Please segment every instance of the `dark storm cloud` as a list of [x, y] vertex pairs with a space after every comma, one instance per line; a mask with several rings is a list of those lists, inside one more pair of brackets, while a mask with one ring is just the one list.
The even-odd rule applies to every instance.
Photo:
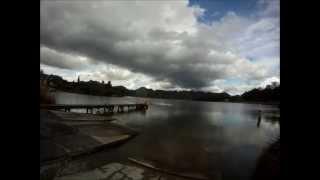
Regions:
[[[225, 40], [226, 36], [220, 33], [226, 31], [232, 35], [239, 29], [248, 26], [248, 22], [236, 17], [229, 17], [237, 20], [229, 27], [221, 22], [224, 26], [212, 27], [200, 27], [196, 21], [195, 12], [202, 12], [194, 8], [187, 7], [185, 3], [172, 6], [160, 3], [160, 5], [138, 5], [134, 4], [128, 5], [106, 2], [81, 3], [63, 2], [41, 2], [41, 10], [40, 43], [45, 49], [42, 62], [48, 65], [72, 69], [82, 67], [84, 63], [68, 57], [54, 55], [55, 52], [87, 57], [95, 61], [116, 65], [134, 72], [142, 73], [160, 81], [168, 81], [172, 84], [185, 88], [199, 88], [209, 86], [214, 80], [241, 73], [248, 74], [253, 77], [261, 75], [256, 73], [257, 66], [246, 61], [235, 55], [231, 55], [225, 52], [226, 46]], [[217, 52], [210, 54], [213, 47]], [[61, 60], [53, 61], [56, 56]], [[176, 11], [171, 11], [173, 6]]]
[[74, 54], [70, 54], [62, 53], [58, 51], [42, 46], [41, 48], [40, 46], [40, 62], [43, 64], [60, 68], [65, 69], [73, 69], [77, 70], [81, 69], [86, 68], [86, 66], [93, 62], [84, 57], [81, 57]]

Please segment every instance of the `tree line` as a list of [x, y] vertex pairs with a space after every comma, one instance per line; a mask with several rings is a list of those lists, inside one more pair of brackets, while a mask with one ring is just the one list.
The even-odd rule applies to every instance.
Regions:
[[240, 102], [266, 102], [264, 103], [280, 102], [280, 84], [276, 83], [272, 83], [271, 85], [268, 85], [264, 88], [256, 88], [246, 92], [241, 95], [237, 95], [233, 96], [225, 92], [219, 93], [208, 92], [198, 91], [177, 91], [155, 90], [142, 87], [135, 90], [130, 90], [123, 86], [112, 86], [111, 82], [106, 83], [97, 81], [80, 81], [78, 77], [78, 82], [70, 82], [65, 80], [61, 77], [56, 75], [49, 75], [40, 70], [40, 80], [42, 83], [46, 83], [51, 90], [58, 90], [68, 92], [84, 94], [92, 95], [107, 96], [119, 96], [117, 97], [125, 96], [148, 97], [155, 98], [178, 99], [184, 99], [200, 101], [217, 101]]

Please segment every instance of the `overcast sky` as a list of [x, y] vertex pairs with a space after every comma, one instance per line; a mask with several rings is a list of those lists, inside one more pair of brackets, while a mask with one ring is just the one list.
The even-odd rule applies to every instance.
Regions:
[[199, 90], [215, 92], [227, 92], [231, 94], [240, 94], [255, 87], [263, 86], [274, 81], [280, 82], [279, 56], [280, 46], [280, 37], [279, 0], [240, 0], [224, 1], [220, 0], [210, 1], [167, 0], [115, 1], [110, 0], [102, 1], [69, 1], [41, 1], [40, 48], [41, 61], [39, 66], [46, 73], [59, 75], [70, 81], [76, 80], [79, 75], [81, 80], [111, 81], [113, 85], [122, 85], [133, 90], [143, 86], [154, 89], [175, 90]]

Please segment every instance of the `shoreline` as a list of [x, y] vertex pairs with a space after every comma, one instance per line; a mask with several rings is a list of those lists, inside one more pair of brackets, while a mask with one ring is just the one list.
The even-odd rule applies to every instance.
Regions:
[[89, 94], [73, 92], [57, 90], [52, 93], [62, 92], [65, 93], [79, 94], [82, 95], [94, 96], [103, 97], [115, 98], [114, 97], [118, 98], [125, 97], [129, 97], [144, 98], [157, 99], [174, 100], [182, 100], [191, 101], [208, 102], [212, 102], [229, 103], [235, 103], [252, 104], [271, 105], [275, 105], [276, 106], [280, 105], [280, 102], [269, 102], [251, 101], [211, 101], [201, 100], [189, 99], [171, 98], [164, 98], [156, 97], [138, 96], [132, 96], [128, 95], [124, 96], [107, 96], [99, 95]]

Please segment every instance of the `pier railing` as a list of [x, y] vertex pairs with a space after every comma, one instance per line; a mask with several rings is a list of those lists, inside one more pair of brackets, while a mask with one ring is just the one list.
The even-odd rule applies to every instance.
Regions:
[[40, 104], [40, 108], [42, 109], [57, 110], [64, 110], [65, 112], [69, 112], [73, 109], [85, 109], [86, 111], [86, 113], [91, 113], [92, 115], [94, 111], [93, 110], [95, 109], [99, 111], [100, 113], [100, 110], [103, 110], [103, 114], [104, 113], [125, 112], [125, 109], [127, 109], [127, 111], [136, 110], [146, 110], [148, 109], [148, 105], [146, 104], [101, 104], [97, 105], [91, 104], [74, 104], [70, 105], [64, 104], [53, 104], [55, 105], [47, 104]]

